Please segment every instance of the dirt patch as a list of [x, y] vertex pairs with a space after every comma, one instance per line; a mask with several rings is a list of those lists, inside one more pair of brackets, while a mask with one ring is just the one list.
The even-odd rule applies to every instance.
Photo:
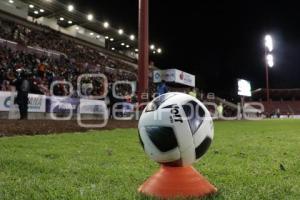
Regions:
[[[0, 137], [3, 136], [27, 135], [52, 134], [55, 133], [78, 132], [83, 132], [91, 130], [91, 129], [96, 130], [109, 130], [117, 128], [137, 128], [138, 121], [134, 121], [120, 120], [110, 120], [106, 126], [102, 128], [83, 128], [78, 125], [76, 120], [66, 121], [42, 120], [0, 120]], [[84, 123], [89, 124], [95, 124], [100, 122], [94, 121], [84, 121]]]

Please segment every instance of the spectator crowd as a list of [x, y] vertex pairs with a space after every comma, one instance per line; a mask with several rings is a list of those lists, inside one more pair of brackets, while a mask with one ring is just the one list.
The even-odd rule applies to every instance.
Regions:
[[[72, 40], [66, 39], [58, 32], [46, 27], [41, 26], [40, 30], [29, 28], [19, 24], [9, 21], [0, 19], [0, 38], [6, 40], [17, 42], [16, 48], [9, 47], [5, 41], [0, 44], [0, 90], [5, 91], [10, 90], [10, 83], [16, 78], [18, 69], [22, 69], [28, 73], [33, 84], [32, 91], [34, 93], [50, 95], [50, 87], [53, 81], [65, 81], [71, 83], [76, 92], [77, 86], [77, 80], [80, 75], [85, 74], [96, 74], [103, 73], [107, 78], [109, 85], [117, 81], [136, 81], [136, 70], [130, 65], [120, 60], [104, 54], [96, 49], [81, 45]], [[86, 76], [82, 81], [83, 88], [80, 89], [87, 95], [102, 95], [104, 80], [101, 78], [97, 78]], [[54, 94], [59, 96], [68, 95], [69, 90], [67, 84], [57, 84], [54, 89]], [[35, 48], [40, 48], [49, 50], [59, 52], [58, 56], [50, 56], [44, 53], [26, 51], [28, 46]], [[125, 95], [129, 93], [128, 85], [118, 86], [118, 95]], [[72, 96], [78, 96], [75, 91]], [[25, 47], [20, 50], [18, 46]]]

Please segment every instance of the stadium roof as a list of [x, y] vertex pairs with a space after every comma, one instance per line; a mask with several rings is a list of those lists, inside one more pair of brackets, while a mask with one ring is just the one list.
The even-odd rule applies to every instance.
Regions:
[[[97, 33], [105, 36], [106, 41], [109, 45], [110, 48], [114, 48], [120, 50], [124, 50], [129, 49], [129, 50], [137, 52], [137, 39], [135, 33], [128, 33], [123, 29], [117, 29], [112, 26], [106, 21], [101, 21], [95, 18], [95, 16], [91, 13], [83, 13], [75, 8], [72, 4], [67, 5], [60, 2], [56, 0], [43, 0], [45, 1], [37, 0], [21, 0], [29, 5], [29, 10], [28, 15], [34, 17], [56, 17], [60, 26], [65, 27], [76, 25], [80, 26], [95, 32], [95, 37], [97, 37]], [[158, 53], [162, 53], [162, 49], [151, 44], [151, 52], [154, 54]]]

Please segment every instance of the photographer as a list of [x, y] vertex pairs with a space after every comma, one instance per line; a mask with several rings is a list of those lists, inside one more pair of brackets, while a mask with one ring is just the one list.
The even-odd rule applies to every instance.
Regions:
[[12, 84], [16, 87], [17, 92], [17, 96], [15, 100], [15, 103], [18, 104], [20, 113], [20, 120], [27, 119], [28, 115], [28, 105], [29, 101], [28, 96], [30, 90], [30, 86], [29, 75], [26, 71], [22, 69], [18, 69], [17, 72], [17, 77], [13, 82]]

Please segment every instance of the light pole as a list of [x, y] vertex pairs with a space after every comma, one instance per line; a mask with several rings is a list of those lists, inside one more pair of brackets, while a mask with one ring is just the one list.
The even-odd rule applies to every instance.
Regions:
[[266, 77], [266, 94], [268, 104], [270, 101], [269, 82], [269, 68], [272, 68], [274, 65], [274, 58], [272, 54], [273, 48], [273, 40], [271, 36], [270, 35], [266, 35], [265, 38], [265, 59]]

